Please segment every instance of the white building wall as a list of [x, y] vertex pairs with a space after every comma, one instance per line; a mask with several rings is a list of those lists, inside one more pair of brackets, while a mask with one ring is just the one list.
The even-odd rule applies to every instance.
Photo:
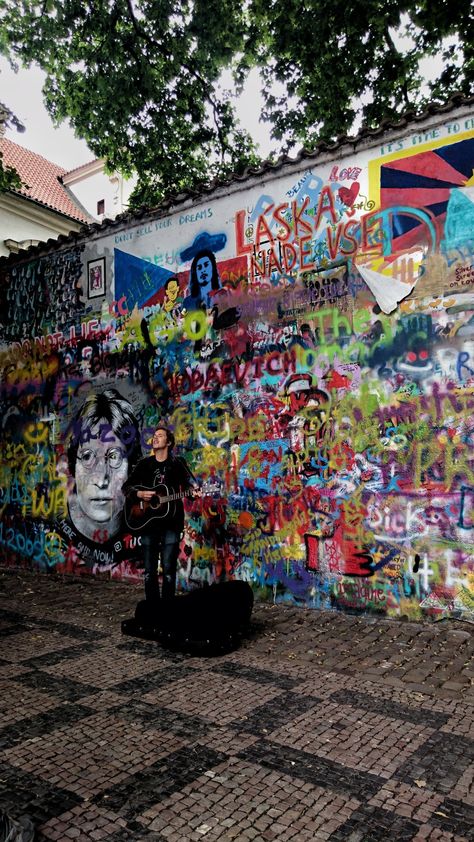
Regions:
[[50, 237], [55, 239], [61, 234], [68, 234], [73, 231], [77, 231], [81, 228], [82, 224], [50, 211], [12, 194], [2, 194], [0, 198], [0, 256], [8, 256], [13, 249], [9, 249], [4, 242], [10, 240], [20, 243], [24, 243], [25, 248], [39, 241], [47, 241]]
[[[92, 217], [99, 220], [106, 218], [112, 219], [127, 209], [129, 198], [136, 183], [136, 179], [125, 180], [122, 176], [116, 173], [108, 176], [103, 170], [103, 162], [98, 161], [92, 163], [88, 169], [84, 167], [76, 176], [73, 172], [63, 178], [63, 183]], [[99, 214], [97, 205], [100, 200], [104, 200], [104, 212]]]

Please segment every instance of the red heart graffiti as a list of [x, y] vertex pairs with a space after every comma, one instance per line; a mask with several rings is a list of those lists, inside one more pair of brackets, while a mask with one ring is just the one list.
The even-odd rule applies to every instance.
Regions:
[[339, 188], [338, 194], [341, 201], [347, 206], [352, 207], [358, 195], [360, 188], [359, 182], [353, 182], [350, 188], [347, 188], [343, 186]]

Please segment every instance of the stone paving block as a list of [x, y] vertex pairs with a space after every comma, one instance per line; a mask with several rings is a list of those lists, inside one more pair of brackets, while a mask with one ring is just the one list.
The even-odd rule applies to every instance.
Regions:
[[417, 779], [424, 779], [429, 781], [430, 788], [447, 795], [452, 791], [461, 777], [472, 765], [474, 761], [474, 741], [454, 735], [438, 732], [431, 734], [425, 742], [398, 768], [394, 777], [405, 782], [411, 782]]
[[[229, 654], [223, 659], [219, 659], [219, 664], [229, 664], [234, 671], [236, 666], [242, 671], [242, 677], [249, 676], [248, 670], [252, 672], [262, 670], [262, 656], [258, 654], [254, 648], [248, 648], [253, 642], [244, 640], [239, 649]], [[263, 670], [266, 679], [271, 683], [270, 676], [280, 675], [284, 681], [297, 682], [293, 686], [300, 686], [301, 682], [307, 680], [308, 676], [308, 671], [303, 668], [302, 664], [291, 660], [281, 658], [277, 661], [272, 661], [271, 666], [273, 668]], [[215, 672], [215, 666], [211, 664], [210, 671]], [[280, 689], [292, 689], [287, 687], [283, 687]]]
[[74, 647], [77, 641], [72, 637], [67, 637], [59, 632], [50, 632], [35, 626], [36, 627], [9, 636], [8, 643], [5, 640], [2, 648], [4, 653], [8, 644], [8, 659], [14, 663], [20, 663], [34, 657], [70, 647]]
[[[58, 619], [58, 614], [55, 610], [55, 619], [51, 619], [51, 611], [47, 617], [41, 616], [37, 616], [38, 612], [34, 611], [28, 614], [28, 626], [34, 626], [37, 628], [35, 635], [36, 640], [41, 640], [41, 635], [37, 632], [44, 630], [50, 633], [52, 639], [59, 636], [65, 639], [69, 637], [75, 639], [96, 641], [107, 636], [105, 633], [96, 629], [92, 630], [83, 627], [75, 623], [62, 621]], [[13, 623], [23, 624], [25, 619], [24, 608], [23, 604], [20, 611], [13, 611], [5, 609], [0, 609], [0, 616], [7, 618]], [[84, 605], [82, 605], [81, 618], [88, 615], [84, 611]], [[66, 611], [66, 616], [70, 616], [71, 611]], [[58, 594], [54, 593], [55, 602]]]
[[138, 721], [143, 728], [158, 729], [167, 733], [180, 736], [184, 739], [189, 739], [191, 734], [195, 742], [199, 737], [207, 735], [211, 727], [210, 723], [202, 718], [168, 708], [158, 706], [149, 702], [134, 699], [124, 703], [122, 697], [121, 704], [114, 709], [115, 715], [133, 723]]
[[67, 818], [60, 815], [44, 823], [41, 828], [41, 834], [44, 839], [53, 842], [62, 842], [66, 838], [74, 838], [88, 840], [99, 838], [110, 839], [120, 834], [126, 827], [125, 820], [106, 810], [89, 803], [85, 803], [75, 806], [66, 814]]
[[386, 842], [386, 840], [397, 840], [397, 842], [412, 840], [419, 828], [417, 824], [409, 819], [391, 812], [367, 805], [361, 805], [352, 814], [346, 822], [329, 836], [328, 842], [342, 842], [346, 840], [353, 842]]
[[1, 670], [0, 705], [7, 721], [0, 733], [0, 805], [16, 815], [28, 811], [38, 825], [38, 841], [80, 839], [113, 842], [178, 842], [236, 840], [316, 842], [381, 842], [386, 840], [471, 842], [474, 804], [474, 761], [471, 738], [474, 715], [474, 689], [469, 684], [474, 644], [472, 632], [458, 623], [427, 625], [256, 604], [252, 632], [237, 651], [209, 659], [162, 649], [156, 642], [125, 638], [120, 634], [120, 620], [132, 614], [142, 588], [95, 580], [80, 581], [52, 576], [25, 577], [0, 575], [0, 585], [8, 596], [8, 610], [0, 611]]
[[24, 673], [18, 677], [18, 681], [44, 693], [50, 694], [52, 698], [57, 698], [71, 702], [77, 701], [82, 696], [94, 694], [100, 692], [93, 685], [87, 684], [79, 680], [67, 679], [63, 677], [56, 677], [43, 670], [32, 670], [32, 671]]
[[379, 791], [368, 801], [368, 805], [413, 818], [415, 821], [423, 823], [438, 809], [443, 802], [443, 796], [431, 790], [426, 781], [420, 779], [417, 784], [410, 785], [393, 780], [387, 781]]
[[62, 649], [58, 651], [48, 652], [44, 654], [31, 657], [24, 661], [23, 664], [31, 669], [40, 669], [52, 666], [56, 664], [78, 659], [89, 653], [96, 654], [96, 646], [92, 643], [82, 643], [72, 646], [66, 649]]
[[[0, 607], [0, 637], [4, 633], [8, 634], [9, 629], [14, 625], [13, 621], [9, 618], [5, 609]], [[19, 614], [17, 617], [17, 624], [20, 620]]]
[[258, 734], [252, 734], [240, 731], [237, 738], [235, 732], [231, 726], [225, 728], [216, 726], [211, 728], [204, 737], [197, 737], [196, 743], [206, 745], [211, 744], [217, 750], [231, 756], [235, 756], [237, 751], [252, 745], [259, 741], [260, 737]]
[[239, 753], [239, 758], [280, 771], [314, 785], [330, 788], [336, 792], [340, 792], [362, 798], [368, 798], [383, 785], [383, 778], [371, 773], [361, 773], [355, 769], [308, 752], [277, 744], [267, 740], [262, 741]]
[[8, 726], [19, 722], [30, 717], [35, 714], [58, 706], [58, 700], [47, 692], [40, 689], [27, 689], [20, 679], [23, 675], [19, 675], [9, 679], [3, 677], [0, 681], [0, 723], [1, 727], [0, 738], [8, 731]]
[[[300, 795], [303, 782], [280, 773], [269, 775], [267, 769], [235, 759], [215, 768], [215, 776], [210, 782], [217, 793], [224, 787], [231, 795], [216, 813], [218, 821], [206, 835], [206, 839], [217, 841], [225, 837], [225, 833], [234, 827], [235, 831], [233, 838], [240, 839], [245, 828], [255, 828], [265, 839], [265, 829], [272, 833], [268, 838], [282, 839], [288, 833], [288, 839], [298, 834], [298, 829], [291, 826], [309, 812], [307, 806], [303, 804]], [[155, 817], [150, 826], [164, 833], [165, 826], [177, 827], [177, 816], [182, 815], [183, 805], [193, 803], [200, 821], [204, 815], [207, 823], [212, 809], [203, 793], [202, 781], [196, 780], [183, 791], [184, 797], [176, 806], [171, 798], [163, 803], [161, 809], [156, 806], [148, 812]], [[322, 827], [331, 817], [339, 824], [346, 820], [342, 811], [345, 806], [349, 815], [359, 802], [344, 795], [326, 791], [320, 787], [311, 786], [310, 790], [312, 795], [312, 807], [311, 820], [316, 828]], [[196, 802], [192, 800], [193, 793], [200, 796]]]
[[438, 828], [434, 828], [431, 824], [424, 824], [419, 829], [413, 838], [411, 842], [471, 842], [472, 836], [467, 837], [442, 831]]
[[116, 651], [137, 655], [141, 658], [148, 658], [163, 664], [163, 661], [180, 663], [191, 658], [191, 655], [187, 653], [175, 652], [163, 650], [158, 642], [153, 640], [141, 639], [137, 640], [133, 639], [127, 639], [117, 643], [115, 647]]
[[117, 693], [112, 690], [98, 690], [94, 688], [92, 693], [86, 694], [77, 699], [77, 704], [92, 708], [93, 710], [106, 708], [104, 709], [111, 710], [123, 706], [124, 699], [123, 694]]
[[358, 711], [346, 705], [326, 704], [317, 707], [286, 728], [282, 728], [272, 733], [272, 741], [281, 745], [303, 750], [320, 758], [324, 758], [359, 771], [370, 771], [384, 777], [389, 769], [393, 772], [414, 752], [424, 744], [432, 729], [411, 723], [409, 731], [404, 721], [396, 720], [368, 711]]
[[282, 695], [282, 690], [269, 684], [260, 685], [250, 680], [222, 675], [210, 672], [205, 675], [195, 670], [187, 672], [186, 676], [171, 683], [168, 683], [157, 690], [146, 693], [143, 697], [145, 701], [196, 715], [205, 718], [211, 722], [225, 725], [236, 720], [236, 712], [242, 717], [269, 700]]
[[[143, 828], [133, 831], [127, 823], [127, 826], [119, 831], [115, 830], [112, 834], [105, 837], [105, 842], [165, 842], [165, 840], [170, 838], [154, 832], [148, 832]], [[185, 842], [185, 838], [180, 836], [181, 842]]]
[[299, 684], [298, 679], [278, 672], [274, 672], [254, 666], [250, 668], [236, 662], [222, 662], [211, 668], [213, 672], [217, 672], [226, 676], [241, 678], [246, 678], [251, 681], [260, 685], [265, 684], [269, 684], [284, 690], [290, 690]]
[[375, 712], [401, 720], [414, 723], [423, 722], [427, 727], [439, 728], [446, 724], [449, 717], [447, 713], [439, 713], [423, 707], [406, 705], [384, 698], [378, 698], [367, 693], [352, 690], [338, 691], [331, 696], [330, 700], [339, 704], [347, 704], [353, 707]]
[[[32, 716], [26, 717], [8, 726], [0, 731], [0, 749], [4, 749], [36, 740], [70, 723], [74, 724], [82, 718], [91, 715], [90, 708], [76, 704], [58, 705], [58, 700], [51, 699], [45, 704], [41, 704], [42, 712]], [[29, 693], [28, 701], [34, 693]], [[27, 709], [30, 710], [30, 704]]]
[[51, 784], [26, 771], [16, 768], [5, 761], [0, 761], [0, 779], [2, 783], [0, 787], [0, 809], [15, 816], [26, 814], [33, 820], [35, 824], [41, 825], [52, 817], [58, 816], [80, 803], [82, 799], [65, 788]]
[[474, 802], [471, 798], [470, 804], [450, 798], [446, 798], [441, 803], [430, 815], [429, 822], [432, 826], [439, 828], [447, 832], [454, 832], [469, 839], [474, 835]]
[[106, 718], [102, 712], [81, 719], [79, 723], [69, 724], [34, 743], [28, 742], [4, 752], [9, 763], [46, 781], [56, 774], [62, 774], [63, 785], [70, 791], [78, 793], [85, 799], [108, 788], [113, 779], [114, 786], [140, 770], [152, 765], [158, 760], [183, 745], [182, 740], [172, 734], [141, 727], [140, 723], [132, 723], [117, 716], [113, 710]]
[[229, 727], [237, 730], [246, 731], [253, 735], [259, 735], [270, 734], [283, 726], [288, 722], [298, 724], [300, 718], [307, 712], [316, 708], [319, 701], [316, 697], [308, 697], [292, 692], [287, 692], [265, 702], [246, 716], [241, 716], [232, 722], [228, 723]]
[[14, 679], [17, 676], [29, 671], [28, 667], [27, 667], [20, 663], [10, 663], [4, 659], [0, 659], [0, 674], [3, 680], [10, 678]]
[[[185, 679], [189, 676], [192, 680], [196, 673], [196, 669], [183, 663], [170, 666], [163, 662], [161, 663], [154, 663], [151, 669], [149, 665], [143, 670], [142, 674], [135, 677], [124, 680], [121, 677], [113, 686], [114, 691], [137, 696], [144, 698], [145, 694], [149, 692], [170, 684], [173, 684], [181, 679]], [[138, 660], [138, 666], [141, 664]]]
[[464, 770], [453, 787], [450, 792], [450, 797], [455, 800], [459, 800], [472, 808], [474, 807], [474, 767], [472, 763], [469, 763]]
[[167, 754], [164, 758], [128, 777], [124, 782], [105, 791], [95, 797], [95, 802], [101, 805], [105, 805], [125, 818], [130, 818], [141, 815], [152, 805], [162, 801], [176, 790], [181, 788], [191, 781], [203, 775], [206, 770], [222, 762], [223, 756], [212, 750], [201, 746], [193, 749], [183, 748]]
[[55, 678], [78, 680], [96, 688], [107, 689], [116, 689], [117, 685], [123, 685], [124, 682], [135, 681], [136, 678], [150, 674], [158, 668], [163, 669], [163, 662], [154, 662], [141, 658], [136, 654], [130, 653], [128, 657], [116, 658], [115, 647], [108, 647], [104, 651], [103, 647], [96, 647], [92, 653], [88, 653], [72, 660], [67, 659], [52, 665], [46, 665], [42, 668]]

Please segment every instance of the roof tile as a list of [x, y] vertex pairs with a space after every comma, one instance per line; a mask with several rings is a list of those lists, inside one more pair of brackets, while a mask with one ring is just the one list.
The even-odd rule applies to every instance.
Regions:
[[90, 222], [91, 218], [86, 215], [81, 208], [76, 205], [71, 197], [59, 180], [67, 171], [58, 165], [31, 151], [5, 138], [0, 138], [0, 152], [2, 153], [4, 165], [12, 167], [16, 170], [25, 186], [17, 190], [11, 191], [24, 196], [80, 222]]

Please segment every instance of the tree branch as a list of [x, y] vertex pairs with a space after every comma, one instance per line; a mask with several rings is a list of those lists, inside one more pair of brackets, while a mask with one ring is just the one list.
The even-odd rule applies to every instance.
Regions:
[[[182, 66], [199, 84], [201, 88], [204, 100], [208, 102], [212, 110], [213, 118], [221, 151], [221, 161], [223, 161], [225, 154], [230, 148], [228, 144], [219, 119], [218, 110], [218, 105], [214, 98], [212, 97], [206, 80], [202, 78], [198, 71], [193, 68], [185, 61]], [[154, 48], [158, 47], [162, 50], [162, 45], [157, 42], [153, 37], [149, 35], [136, 18], [131, 0], [126, 0], [128, 11], [133, 28], [137, 36], [144, 39], [148, 44]]]
[[[399, 61], [401, 54], [397, 49], [390, 33], [389, 28], [386, 23], [384, 29], [384, 34], [385, 40], [387, 44], [392, 55]], [[406, 106], [411, 105], [408, 93], [407, 81], [405, 77], [404, 78], [401, 87]]]

